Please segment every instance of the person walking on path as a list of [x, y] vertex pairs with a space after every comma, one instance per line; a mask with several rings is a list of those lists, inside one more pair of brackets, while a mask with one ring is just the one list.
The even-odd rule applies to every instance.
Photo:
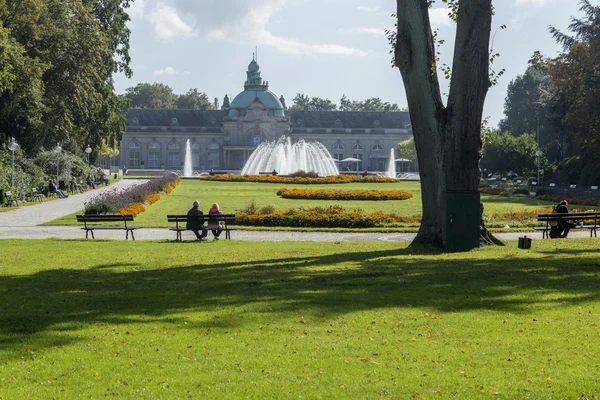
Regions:
[[215, 219], [210, 219], [210, 215], [223, 215], [218, 204], [219, 203], [214, 203], [209, 211], [209, 217], [208, 221], [207, 228], [211, 230], [214, 236], [214, 240], [219, 240], [219, 236], [223, 230], [219, 220]]
[[[201, 220], [188, 219], [186, 225], [186, 229], [191, 230], [194, 232], [198, 240], [207, 240], [206, 238], [208, 231], [204, 229], [204, 222]], [[202, 216], [203, 214], [202, 210], [199, 207], [199, 201], [193, 201], [193, 207], [188, 211], [187, 216]]]

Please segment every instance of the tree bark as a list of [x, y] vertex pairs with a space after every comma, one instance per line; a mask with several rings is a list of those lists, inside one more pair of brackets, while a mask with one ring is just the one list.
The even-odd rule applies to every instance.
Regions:
[[[422, 223], [414, 242], [441, 245], [446, 245], [446, 191], [477, 192], [479, 184], [479, 153], [481, 146], [481, 126], [483, 106], [489, 85], [489, 42], [492, 12], [491, 0], [460, 0], [457, 18], [457, 29], [452, 70], [451, 86], [447, 106], [442, 103], [435, 61], [435, 47], [429, 18], [427, 2], [423, 0], [397, 0], [398, 26], [395, 51], [395, 62], [401, 73], [405, 88], [418, 157], [421, 181], [423, 213]], [[479, 231], [479, 220], [473, 228]]]

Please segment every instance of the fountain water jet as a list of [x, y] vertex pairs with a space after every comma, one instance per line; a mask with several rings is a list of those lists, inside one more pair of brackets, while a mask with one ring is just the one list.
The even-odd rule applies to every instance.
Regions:
[[397, 177], [396, 172], [396, 162], [394, 148], [391, 148], [390, 153], [390, 155], [387, 169], [384, 176], [390, 178], [395, 178]]
[[283, 136], [275, 142], [265, 142], [261, 143], [248, 159], [241, 172], [242, 175], [257, 175], [261, 172], [270, 172], [275, 170], [282, 175], [288, 175], [300, 170], [307, 172], [315, 172], [320, 176], [339, 175], [339, 171], [331, 155], [325, 146], [319, 142], [306, 142], [302, 139], [292, 145], [290, 137]]
[[186, 146], [186, 150], [185, 154], [184, 165], [183, 176], [186, 177], [191, 177], [193, 176], [192, 167], [192, 163], [191, 148], [190, 141], [191, 140], [187, 139]]

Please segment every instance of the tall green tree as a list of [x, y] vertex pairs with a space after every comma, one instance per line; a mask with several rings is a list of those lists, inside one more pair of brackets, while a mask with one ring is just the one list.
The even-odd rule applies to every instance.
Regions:
[[[118, 141], [124, 131], [124, 103], [115, 96], [113, 84], [113, 74], [119, 70], [130, 76], [129, 64], [129, 32], [125, 24], [129, 18], [124, 10], [129, 4], [129, 0], [47, 0], [0, 0], [0, 25], [8, 37], [6, 41], [15, 50], [19, 46], [23, 51], [11, 54], [13, 61], [0, 64], [0, 76], [9, 75], [11, 70], [26, 68], [25, 73], [19, 73], [21, 80], [11, 87], [0, 87], [0, 132], [17, 136], [24, 149], [36, 152], [41, 146], [49, 147], [60, 141], [74, 139], [82, 148], [87, 143], [99, 142], [104, 137], [114, 142]], [[17, 54], [21, 54], [21, 60], [13, 58]]]
[[600, 6], [592, 6], [589, 1], [583, 0], [581, 9], [584, 13], [584, 18], [573, 18], [568, 28], [574, 35], [568, 35], [553, 28], [549, 29], [559, 43], [563, 44], [565, 51], [550, 63], [548, 71], [552, 85], [554, 101], [564, 109], [564, 114], [561, 121], [568, 143], [567, 151], [573, 159], [568, 163], [569, 167], [565, 174], [572, 183], [575, 178], [577, 182], [593, 185], [600, 183], [600, 116], [597, 109], [600, 102], [600, 73], [598, 69], [600, 62]]

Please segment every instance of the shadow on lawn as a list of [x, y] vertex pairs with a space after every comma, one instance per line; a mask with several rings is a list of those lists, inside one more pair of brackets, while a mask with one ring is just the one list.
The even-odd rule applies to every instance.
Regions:
[[0, 277], [0, 334], [4, 337], [0, 342], [5, 345], [18, 341], [19, 335], [47, 330], [76, 330], [84, 323], [117, 323], [169, 321], [174, 318], [173, 314], [190, 310], [206, 312], [206, 320], [190, 322], [200, 328], [228, 328], [241, 323], [240, 319], [215, 321], [210, 315], [219, 314], [227, 306], [269, 314], [285, 312], [300, 315], [317, 315], [321, 318], [332, 318], [338, 315], [363, 310], [396, 307], [420, 307], [435, 312], [490, 310], [517, 312], [533, 312], [537, 306], [573, 304], [598, 299], [597, 256], [565, 255], [561, 258], [551, 258], [542, 253], [515, 253], [514, 258], [496, 259], [454, 257], [412, 248], [380, 251], [342, 253], [324, 256], [301, 256], [293, 258], [238, 262], [145, 268], [134, 262], [100, 264], [88, 269], [63, 269], [42, 271], [36, 274]]

